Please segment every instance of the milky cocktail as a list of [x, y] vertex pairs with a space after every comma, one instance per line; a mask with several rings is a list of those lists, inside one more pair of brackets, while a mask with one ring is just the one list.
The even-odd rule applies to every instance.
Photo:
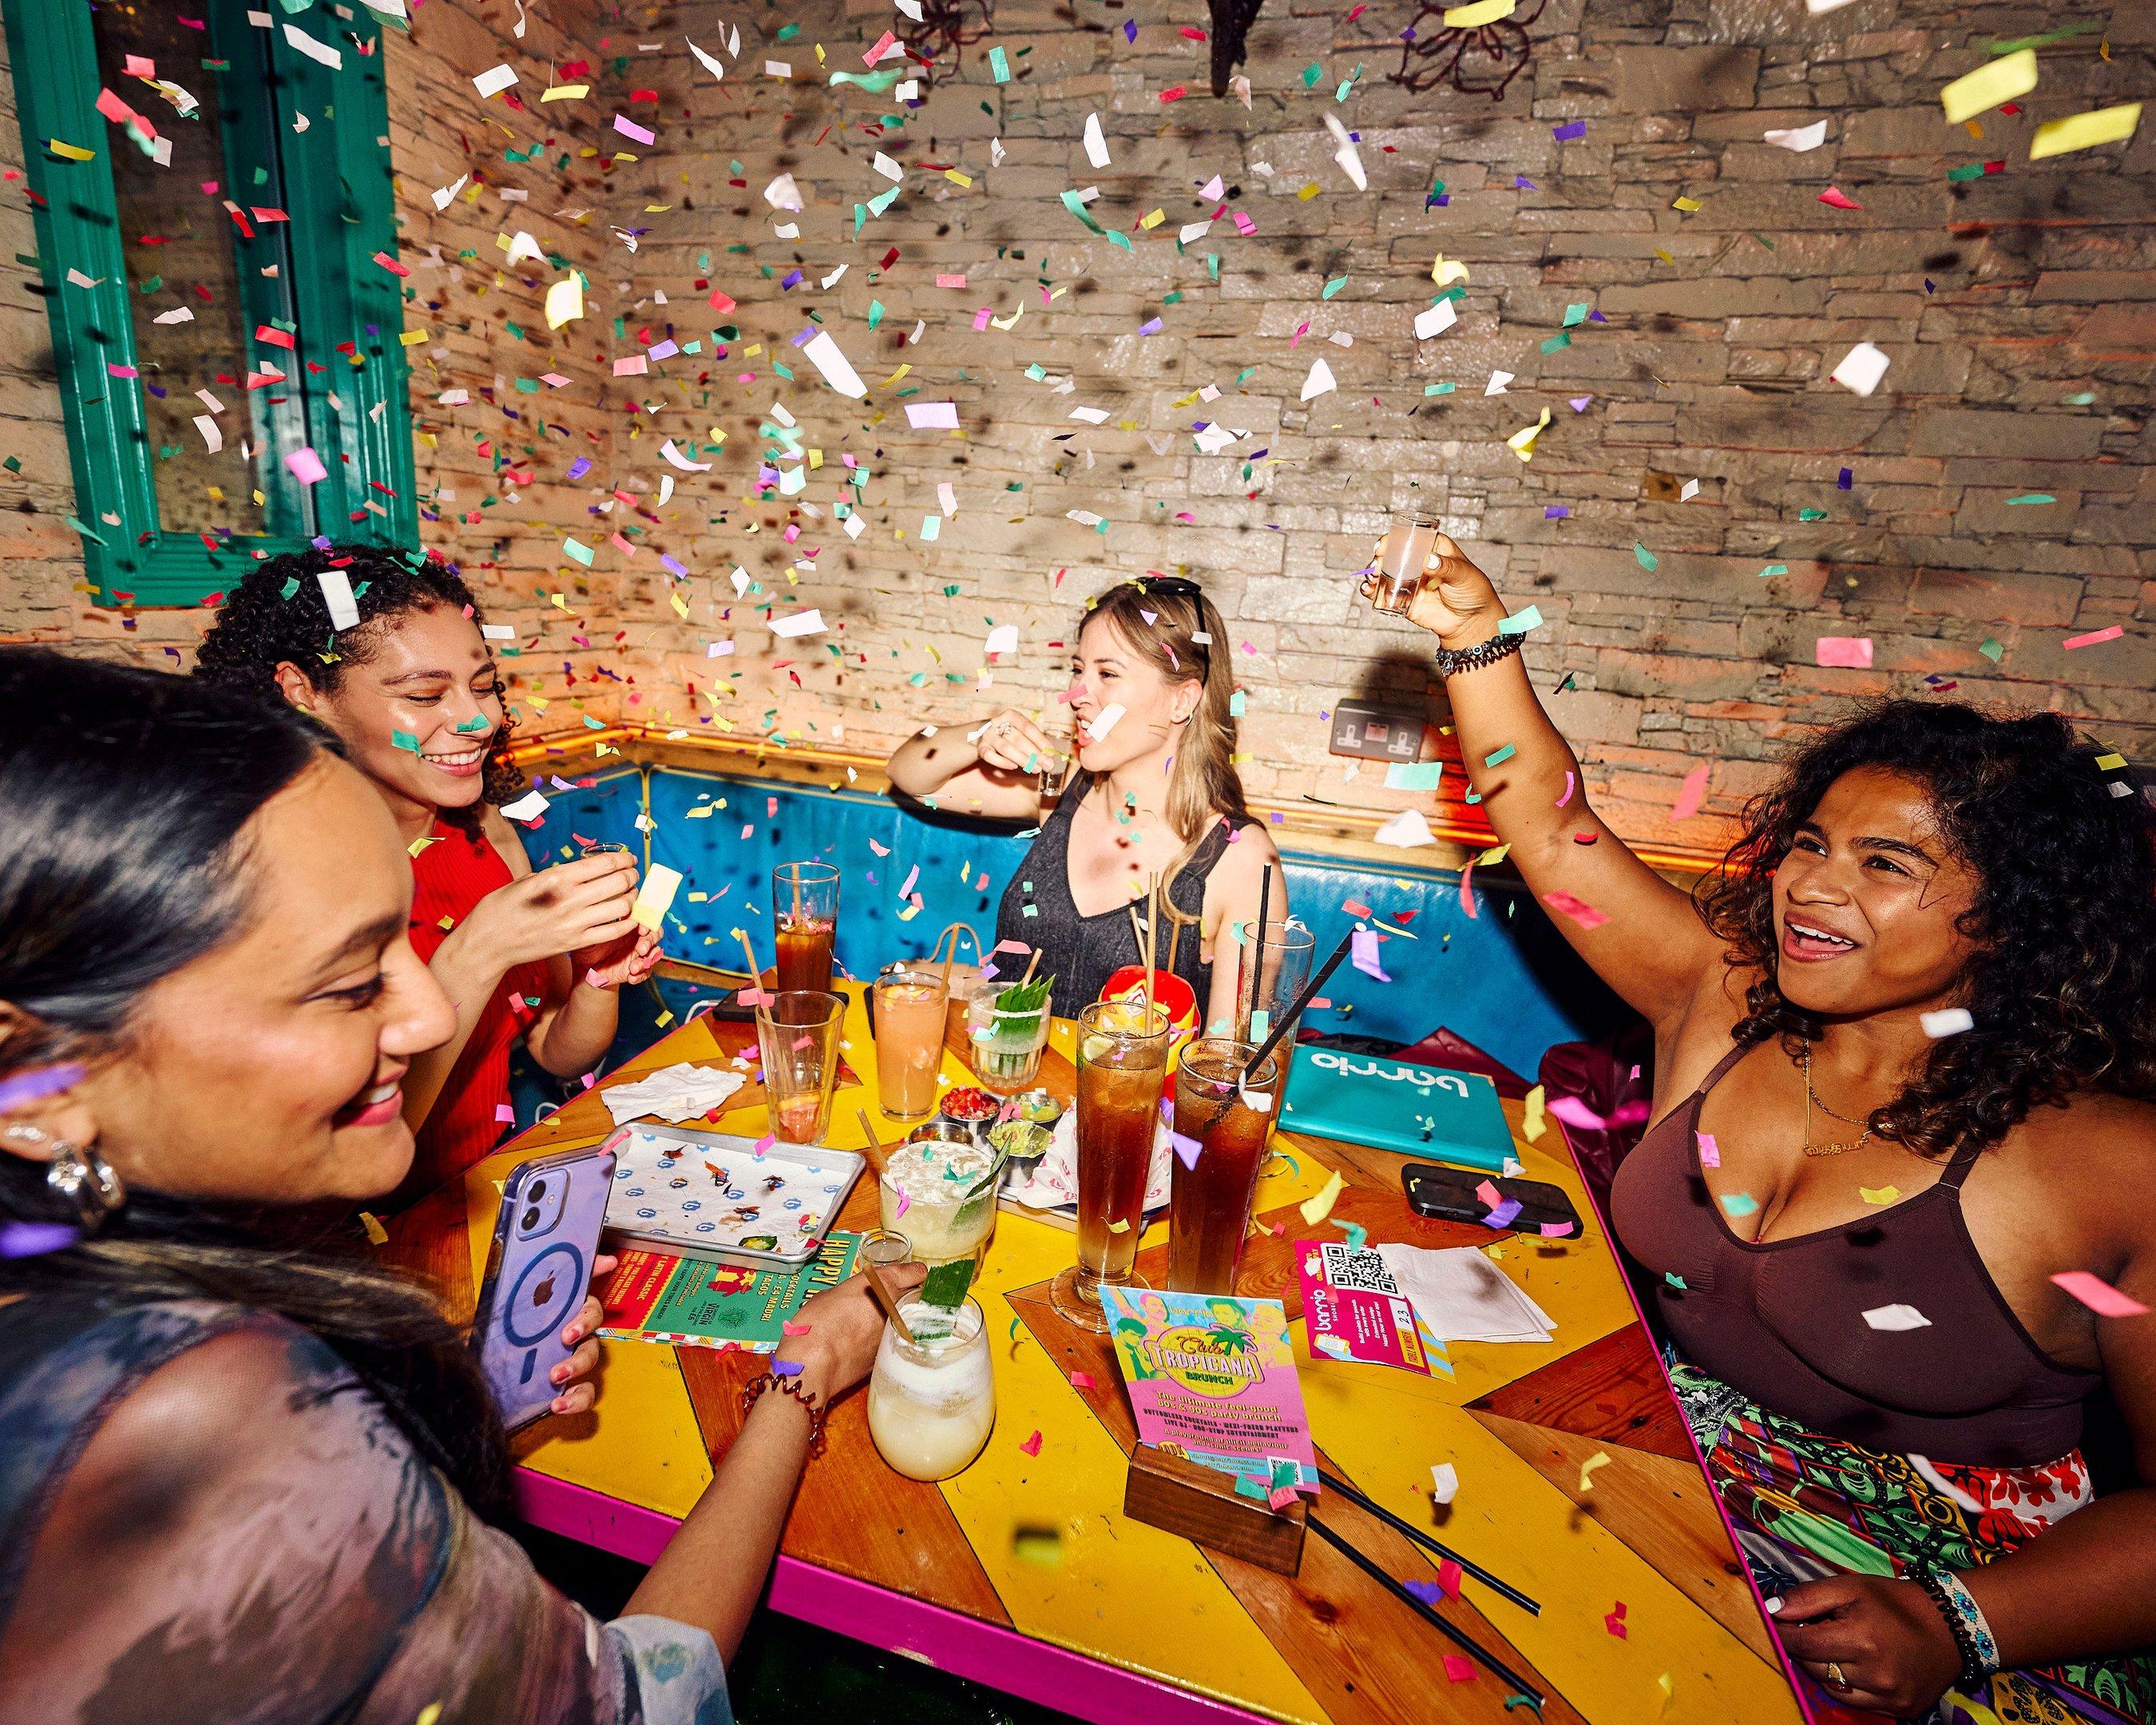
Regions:
[[870, 1378], [866, 1410], [872, 1439], [885, 1461], [898, 1472], [921, 1481], [939, 1481], [961, 1472], [981, 1452], [993, 1426], [995, 1410], [992, 1368], [982, 1311], [970, 1298], [952, 1311], [939, 1310], [919, 1301], [907, 1301], [900, 1310], [917, 1339], [909, 1343], [895, 1325], [886, 1323]]

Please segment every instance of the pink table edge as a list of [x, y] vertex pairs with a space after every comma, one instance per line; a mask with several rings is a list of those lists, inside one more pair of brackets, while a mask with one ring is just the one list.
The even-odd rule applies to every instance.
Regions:
[[[767, 1602], [773, 1609], [913, 1659], [931, 1667], [1102, 1725], [1268, 1725], [1268, 1718], [1180, 1687], [783, 1554], [777, 1559]], [[514, 1471], [514, 1502], [518, 1517], [536, 1527], [644, 1564], [654, 1560], [681, 1524], [671, 1517], [520, 1466]]]

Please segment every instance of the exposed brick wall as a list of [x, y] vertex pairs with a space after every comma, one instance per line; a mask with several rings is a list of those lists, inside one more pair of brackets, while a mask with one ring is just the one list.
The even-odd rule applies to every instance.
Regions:
[[[1248, 699], [1245, 775], [1261, 794], [1399, 804], [1323, 756], [1319, 712], [1346, 693], [1429, 700], [1420, 639], [1370, 618], [1350, 579], [1392, 509], [1433, 500], [1517, 605], [1542, 608], [1528, 660], [1588, 760], [1589, 781], [1620, 830], [1704, 845], [1788, 729], [1846, 696], [1956, 679], [1959, 694], [2057, 706], [2142, 755], [2156, 744], [2156, 526], [2146, 429], [2156, 339], [2156, 127], [2127, 146], [2029, 163], [2035, 122], [2148, 94], [2156, 11], [2118, 3], [2058, 16], [2008, 5], [1864, 0], [1812, 19], [1798, 0], [1546, 6], [1530, 28], [1533, 59], [1501, 102], [1389, 85], [1407, 10], [1269, 2], [1250, 39], [1251, 110], [1208, 94], [1201, 11], [1012, 0], [901, 130], [871, 135], [894, 99], [823, 84], [815, 49], [846, 70], [897, 16], [882, 2], [549, 9], [597, 63], [593, 97], [544, 110], [575, 151], [631, 149], [639, 162], [506, 165], [497, 117], [529, 143], [532, 122], [475, 100], [469, 74], [511, 58], [534, 105], [557, 22], [508, 49], [506, 1], [429, 0], [391, 57], [407, 254], [477, 249], [447, 310], [444, 376], [415, 371], [414, 403], [467, 386], [470, 407], [416, 410], [441, 438], [422, 470], [459, 493], [428, 537], [488, 571], [490, 597], [544, 634], [525, 668], [600, 661], [638, 685], [601, 684], [592, 711], [686, 719], [684, 680], [730, 690], [716, 710], [740, 732], [873, 744], [999, 697], [1047, 701], [1078, 602], [1120, 574], [1182, 567], [1203, 575], [1229, 617]], [[502, 318], [539, 332], [545, 271], [483, 295], [497, 222], [589, 263], [589, 315], [570, 330], [536, 482], [465, 526], [487, 474], [475, 435], [523, 444], [478, 386], [544, 368]], [[65, 605], [63, 454], [31, 477], [37, 516], [9, 516], [3, 628], [90, 639], [110, 628]], [[1985, 115], [1980, 139], [1942, 121], [1937, 90], [2005, 39], [2063, 22], [2100, 26], [2042, 50], [2042, 82], [2020, 116]], [[758, 501], [753, 482], [775, 401], [823, 459], [799, 497]], [[871, 387], [865, 404], [834, 396], [789, 342], [814, 309]], [[832, 634], [776, 642], [726, 578], [737, 563], [783, 606], [820, 606]], [[1438, 251], [1471, 270], [1456, 326], [1425, 343], [1409, 332]], [[531, 204], [459, 206], [438, 221], [425, 193], [480, 158]], [[1245, 239], [1225, 216], [1178, 257], [1173, 238], [1216, 171], [1257, 230]], [[708, 450], [719, 428], [725, 452], [660, 508], [660, 440]], [[1825, 375], [1861, 339], [1893, 358], [1878, 393], [1860, 399]], [[708, 351], [617, 382], [608, 362], [670, 332]], [[1019, 625], [1025, 651], [984, 693], [975, 682], [988, 620]], [[1708, 813], [1676, 832], [1666, 816], [1679, 776], [1714, 761]], [[604, 546], [627, 511], [591, 516], [618, 485], [647, 507], [634, 557]], [[899, 201], [855, 234], [854, 207], [891, 183], [870, 165], [878, 149], [906, 167]], [[1367, 195], [1335, 167], [1324, 112], [1359, 129]], [[870, 470], [857, 542], [833, 517], [850, 454]], [[899, 391], [958, 403], [960, 433], [911, 429]], [[1128, 251], [1086, 234], [1058, 194], [1097, 184], [1096, 218], [1133, 239]], [[1820, 634], [1870, 636], [1871, 672], [1815, 665]], [[686, 55], [683, 34], [714, 50], [737, 24], [742, 54], [716, 81]], [[1761, 134], [1825, 119], [1825, 146], [1792, 155]], [[808, 208], [782, 216], [760, 194], [778, 172], [796, 176]], [[1555, 416], [1527, 465], [1503, 441], [1548, 406]], [[1201, 416], [1250, 434], [1211, 456], [1190, 435]], [[12, 394], [55, 454], [44, 392]], [[1296, 394], [1320, 356], [1340, 387], [1305, 405]], [[603, 548], [589, 573], [561, 560], [563, 532]], [[1092, 168], [1081, 136], [1096, 112], [1114, 160]], [[617, 110], [660, 133], [648, 149], [608, 130]], [[2064, 640], [2116, 623], [2124, 638], [2070, 653]], [[18, 569], [47, 594], [42, 612], [17, 608]], [[1949, 184], [1948, 169], [1989, 158], [2001, 173]], [[924, 543], [945, 480], [960, 506]], [[722, 362], [707, 350], [722, 322], [742, 331]], [[598, 464], [579, 485], [562, 477], [575, 449]], [[1831, 184], [1865, 207], [1845, 213], [1817, 201]], [[653, 567], [664, 552], [693, 572], [677, 585]], [[741, 302], [715, 313], [700, 279]], [[1581, 301], [1607, 320], [1562, 327]]]

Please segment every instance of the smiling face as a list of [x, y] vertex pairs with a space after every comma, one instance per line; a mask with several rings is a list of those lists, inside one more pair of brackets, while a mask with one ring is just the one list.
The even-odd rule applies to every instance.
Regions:
[[257, 812], [240, 839], [247, 903], [236, 935], [148, 988], [131, 1018], [123, 1046], [69, 1091], [52, 1118], [53, 1129], [78, 1142], [90, 1139], [128, 1184], [182, 1199], [284, 1204], [329, 1199], [365, 1199], [392, 1190], [410, 1165], [414, 1140], [402, 1117], [401, 1078], [413, 1055], [448, 1038], [454, 1010], [413, 950], [406, 933], [413, 876], [383, 801], [351, 767], [324, 755]]
[[1773, 876], [1773, 906], [1777, 945], [1777, 981], [1785, 999], [1805, 1010], [1829, 1017], [1861, 1016], [1892, 1010], [1927, 1010], [1948, 1004], [1974, 947], [1958, 925], [1974, 902], [1979, 881], [1973, 868], [1953, 852], [1941, 829], [1926, 786], [1916, 780], [1878, 767], [1846, 772], [1830, 786]]
[[399, 813], [471, 806], [482, 797], [485, 753], [504, 724], [504, 685], [476, 624], [446, 603], [408, 610], [369, 625], [364, 658], [347, 665], [335, 691], [320, 691], [306, 680], [304, 666], [280, 665], [277, 681], [294, 704], [311, 708], [342, 740], [352, 762], [380, 787]]
[[[1179, 726], [1198, 705], [1204, 686], [1196, 678], [1176, 679], [1163, 673], [1133, 648], [1113, 619], [1096, 614], [1083, 624], [1072, 657], [1068, 699], [1075, 726], [1079, 764], [1095, 776], [1104, 775], [1151, 753], [1172, 752]], [[1092, 735], [1092, 721], [1111, 706], [1122, 707], [1122, 714], [1101, 738]]]

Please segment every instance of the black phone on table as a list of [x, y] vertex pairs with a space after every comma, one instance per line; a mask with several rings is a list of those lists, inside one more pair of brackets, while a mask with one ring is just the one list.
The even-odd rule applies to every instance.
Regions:
[[1519, 1211], [1502, 1225], [1524, 1233], [1541, 1233], [1545, 1228], [1568, 1224], [1568, 1232], [1553, 1237], [1580, 1238], [1584, 1230], [1568, 1195], [1553, 1183], [1502, 1177], [1444, 1165], [1409, 1163], [1402, 1168], [1403, 1184], [1408, 1204], [1419, 1216], [1486, 1224], [1494, 1209], [1479, 1191], [1486, 1183], [1496, 1191], [1500, 1202], [1517, 1202]]

